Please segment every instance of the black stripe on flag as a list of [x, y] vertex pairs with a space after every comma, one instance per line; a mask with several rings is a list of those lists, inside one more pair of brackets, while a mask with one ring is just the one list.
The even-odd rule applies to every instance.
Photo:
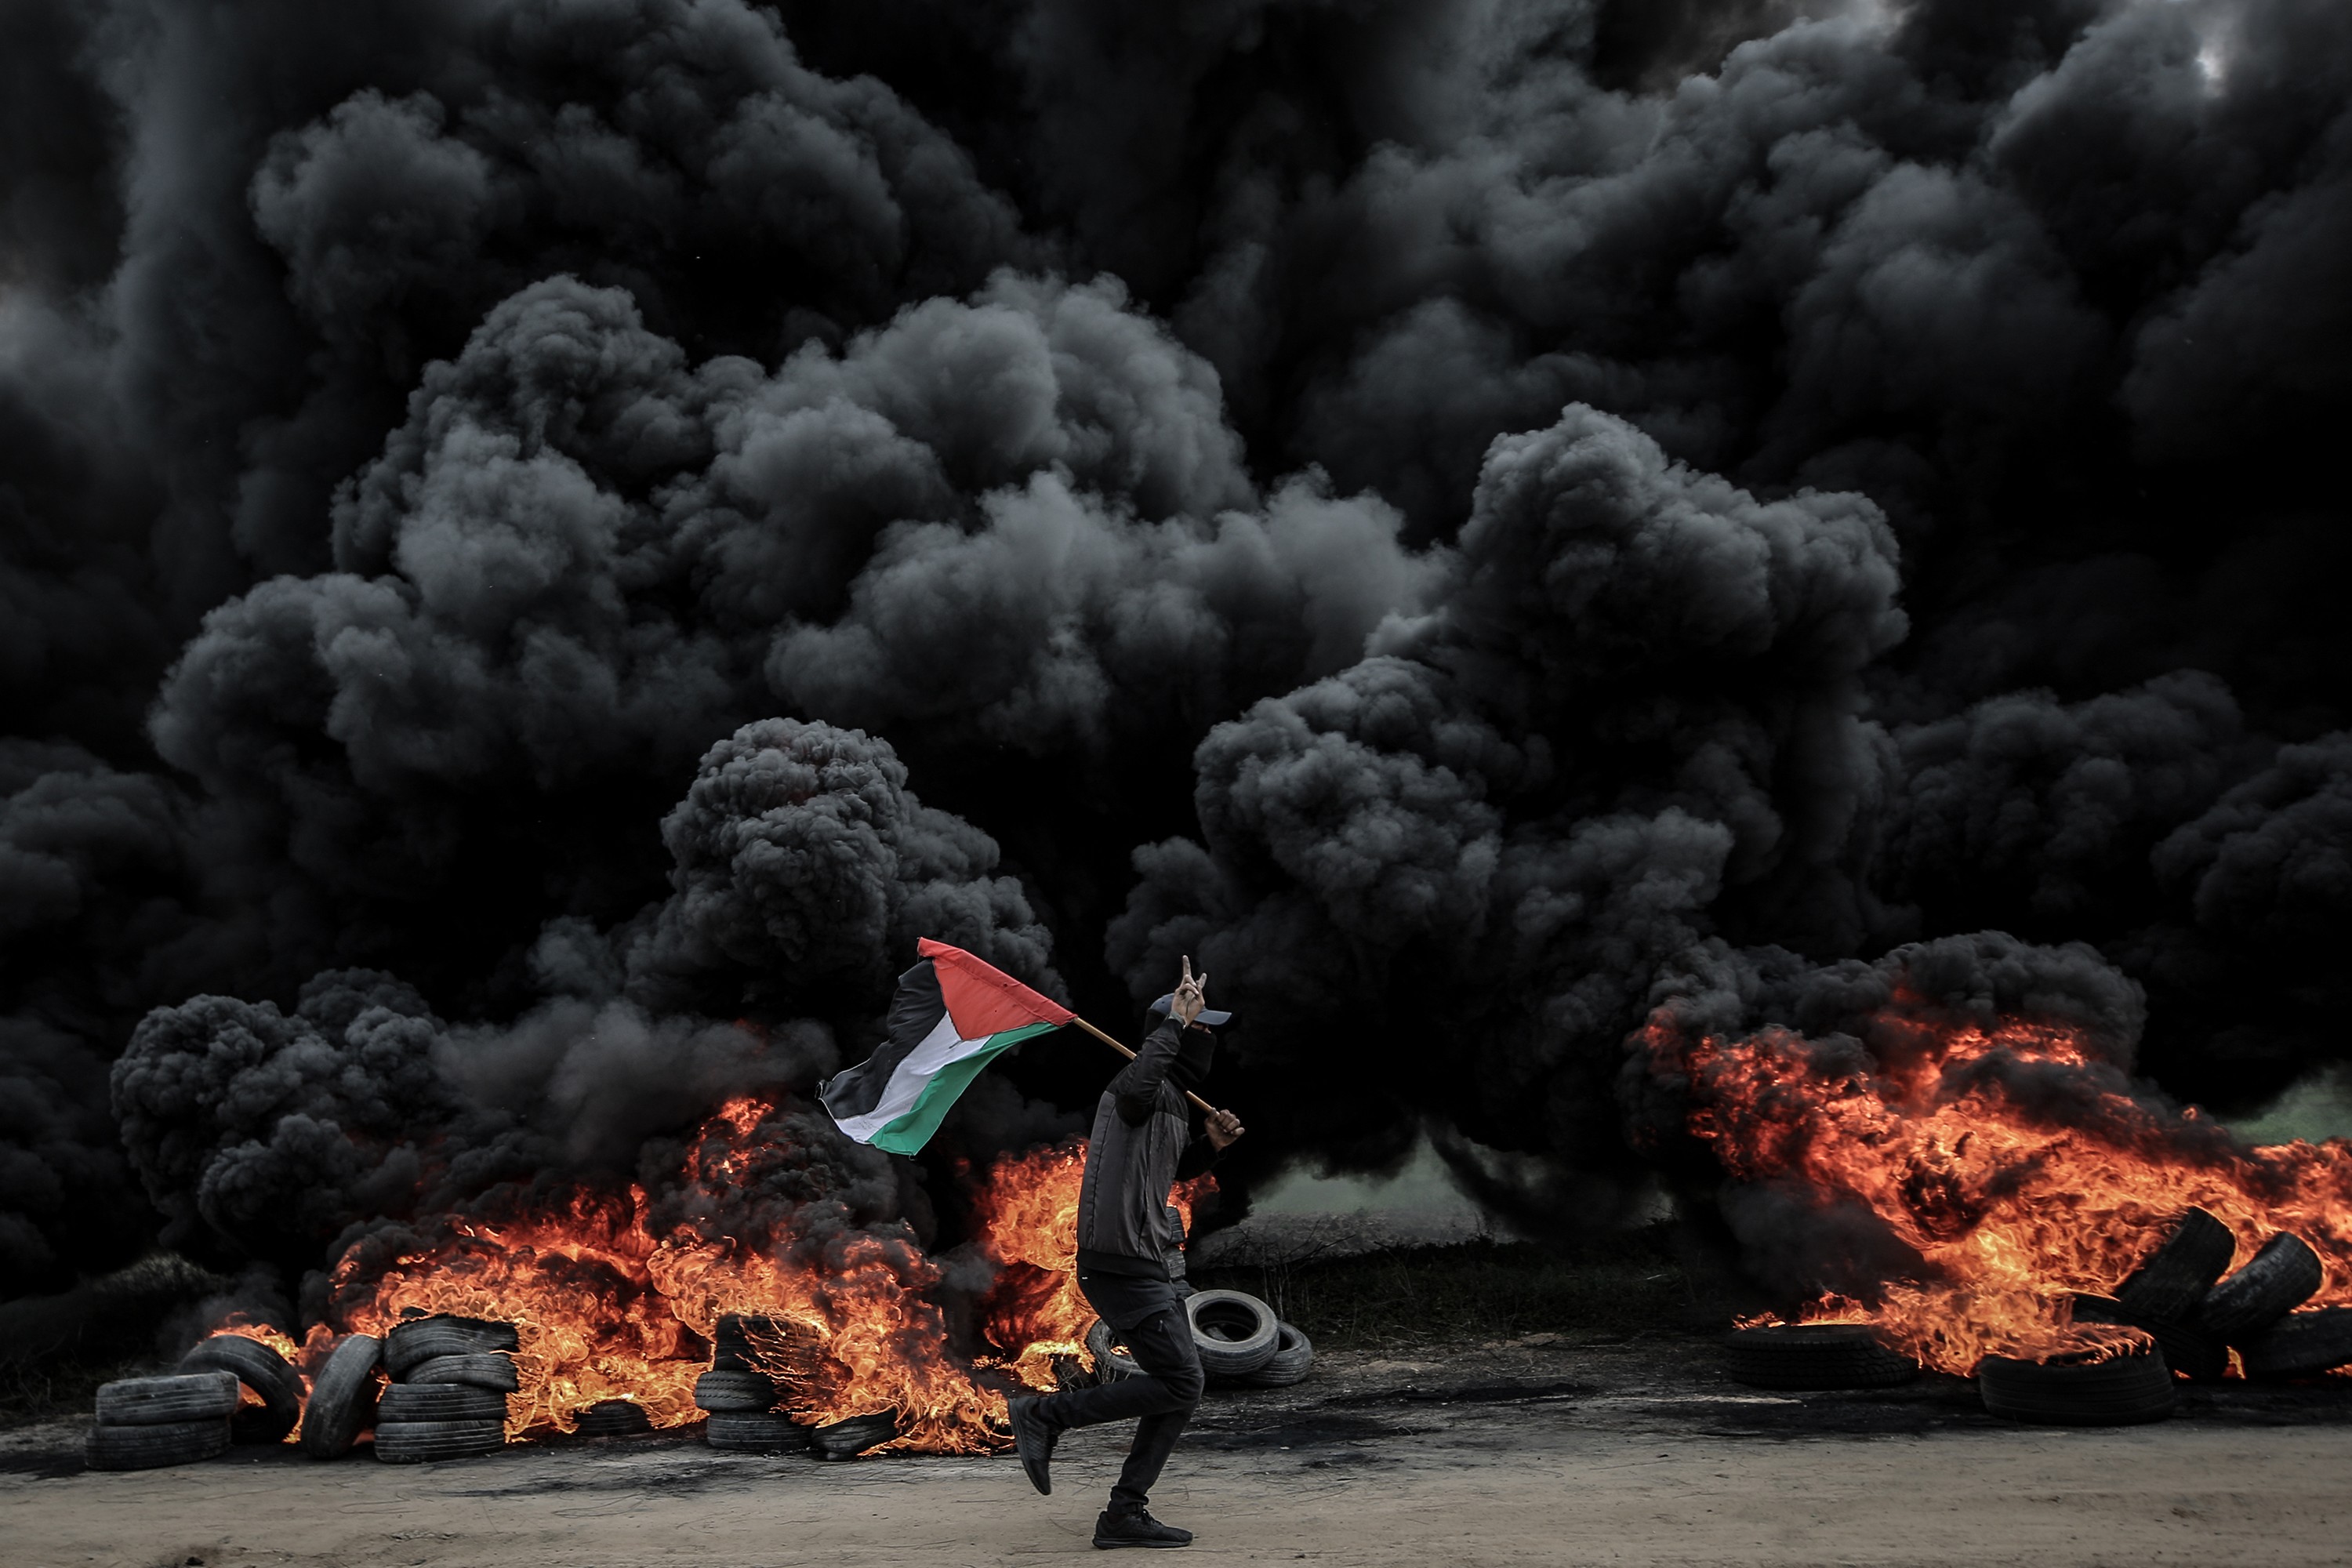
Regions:
[[886, 1020], [886, 1037], [867, 1060], [841, 1071], [819, 1088], [820, 1100], [837, 1122], [869, 1113], [877, 1108], [897, 1067], [936, 1027], [946, 1012], [943, 996], [932, 962], [925, 958], [900, 975]]

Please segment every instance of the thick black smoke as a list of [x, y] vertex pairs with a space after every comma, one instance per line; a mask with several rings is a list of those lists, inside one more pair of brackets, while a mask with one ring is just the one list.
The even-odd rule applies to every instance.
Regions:
[[[2332, 0], [1688, 0], [1351, 5], [513, 0], [350, 5], [0, 3], [0, 1292], [58, 1283], [151, 1238], [298, 1269], [341, 1238], [553, 1173], [618, 1173], [730, 1093], [798, 1087], [870, 1040], [887, 979], [925, 933], [968, 945], [1112, 1022], [1190, 952], [1247, 1013], [1224, 1092], [1252, 1113], [1235, 1186], [1297, 1155], [1377, 1167], [1429, 1131], [1496, 1195], [1598, 1213], [1644, 1180], [1618, 1088], [1627, 1034], [1661, 1005], [1804, 1026], [1806, 987], [1945, 949], [2031, 952], [2134, 1006], [2132, 1069], [2227, 1110], [2339, 1058], [2352, 899], [2352, 651], [2337, 429], [2352, 393], [2352, 19]], [[1034, 1051], [949, 1136], [974, 1153], [1055, 1125], [1100, 1064]]]

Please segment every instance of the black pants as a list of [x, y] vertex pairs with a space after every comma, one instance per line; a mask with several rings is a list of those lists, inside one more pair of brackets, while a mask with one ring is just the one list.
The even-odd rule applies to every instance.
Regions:
[[1201, 1398], [1203, 1375], [1186, 1312], [1167, 1281], [1080, 1270], [1078, 1285], [1099, 1316], [1116, 1331], [1143, 1373], [1091, 1387], [1060, 1392], [1042, 1398], [1036, 1411], [1052, 1431], [1141, 1418], [1110, 1502], [1114, 1511], [1141, 1510], [1182, 1429]]

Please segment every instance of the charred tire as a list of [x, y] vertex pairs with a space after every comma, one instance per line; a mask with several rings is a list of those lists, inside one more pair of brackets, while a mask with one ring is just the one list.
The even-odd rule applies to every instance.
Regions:
[[2025, 1423], [2072, 1426], [2118, 1426], [2163, 1420], [2174, 1411], [2177, 1398], [2171, 1373], [2159, 1352], [2151, 1350], [2091, 1364], [2048, 1364], [1990, 1355], [1979, 1363], [1977, 1379], [1985, 1409], [1996, 1415]]
[[2271, 1237], [2244, 1267], [2216, 1284], [2205, 1298], [2198, 1316], [2199, 1325], [2210, 1335], [2230, 1344], [2257, 1337], [2314, 1295], [2323, 1283], [2323, 1269], [2317, 1254], [2296, 1235], [2282, 1232]]
[[714, 1347], [713, 1368], [718, 1370], [760, 1372], [754, 1340], [768, 1342], [772, 1345], [786, 1337], [786, 1328], [771, 1318], [741, 1314], [721, 1315], [714, 1326], [713, 1343]]
[[409, 1320], [391, 1329], [383, 1341], [383, 1365], [394, 1381], [408, 1381], [411, 1371], [425, 1362], [439, 1357], [515, 1351], [520, 1343], [514, 1324], [451, 1315], [442, 1315]]
[[2240, 1348], [2248, 1379], [2273, 1379], [2313, 1375], [2352, 1362], [2352, 1308], [2338, 1307], [2293, 1312]]
[[89, 1468], [100, 1470], [130, 1470], [197, 1462], [217, 1457], [228, 1450], [232, 1440], [229, 1419], [223, 1417], [159, 1424], [118, 1426], [100, 1424], [93, 1426], [86, 1444], [86, 1459]]
[[2222, 1380], [2227, 1369], [2227, 1346], [2195, 1324], [2153, 1318], [2134, 1311], [2115, 1299], [2077, 1292], [2073, 1298], [2073, 1320], [2077, 1322], [2114, 1324], [2139, 1328], [2154, 1337], [2168, 1366], [2199, 1383]]
[[1275, 1354], [1279, 1342], [1279, 1321], [1269, 1306], [1258, 1298], [1237, 1290], [1199, 1290], [1182, 1301], [1204, 1373], [1212, 1377], [1238, 1378], [1260, 1370]]
[[374, 1432], [374, 1453], [379, 1460], [394, 1463], [410, 1463], [473, 1457], [496, 1451], [504, 1445], [503, 1421], [496, 1419], [379, 1422]]
[[1119, 1343], [1115, 1331], [1106, 1322], [1097, 1319], [1088, 1331], [1086, 1342], [1098, 1380], [1107, 1383], [1142, 1374], [1140, 1367]]
[[421, 1384], [462, 1384], [504, 1394], [520, 1391], [519, 1376], [510, 1354], [500, 1351], [437, 1356], [412, 1365], [397, 1382]]
[[763, 1452], [807, 1450], [809, 1445], [807, 1430], [780, 1412], [713, 1411], [705, 1424], [705, 1442], [713, 1448]]
[[2193, 1313], [2213, 1284], [2229, 1267], [2235, 1251], [2235, 1237], [2227, 1226], [2204, 1209], [2192, 1207], [2178, 1221], [2169, 1235], [2143, 1265], [2116, 1290], [2116, 1299], [2126, 1308], [2147, 1318], [2173, 1321], [2187, 1319]]
[[202, 1341], [184, 1354], [177, 1365], [182, 1372], [228, 1372], [264, 1402], [259, 1407], [242, 1405], [231, 1415], [233, 1439], [237, 1442], [273, 1443], [282, 1440], [293, 1428], [300, 1414], [301, 1388], [299, 1375], [283, 1356], [268, 1345], [242, 1335], [225, 1332]]
[[239, 1405], [238, 1378], [230, 1372], [211, 1370], [121, 1380], [100, 1385], [95, 1399], [95, 1419], [102, 1426], [149, 1426], [227, 1419]]
[[359, 1431], [372, 1421], [376, 1401], [375, 1373], [380, 1357], [381, 1344], [373, 1335], [352, 1334], [337, 1346], [319, 1373], [304, 1411], [299, 1443], [306, 1454], [317, 1459], [338, 1459], [349, 1452]]
[[476, 1422], [493, 1419], [503, 1424], [509, 1412], [505, 1394], [477, 1386], [455, 1384], [409, 1383], [392, 1384], [383, 1392], [374, 1415], [379, 1423]]
[[1826, 1323], [1794, 1325], [1769, 1325], [1733, 1331], [1725, 1340], [1725, 1370], [1735, 1381], [1752, 1386], [1785, 1390], [1824, 1390], [1895, 1386], [1917, 1377], [1918, 1363], [1884, 1345], [1867, 1324]]
[[1312, 1342], [1305, 1333], [1286, 1322], [1277, 1323], [1277, 1347], [1273, 1356], [1259, 1370], [1233, 1380], [1241, 1386], [1258, 1387], [1287, 1386], [1302, 1380], [1311, 1367], [1315, 1356]]
[[649, 1416], [642, 1406], [630, 1400], [614, 1399], [597, 1402], [577, 1415], [574, 1433], [585, 1437], [612, 1437], [639, 1436], [650, 1433], [653, 1429]]
[[895, 1415], [887, 1413], [857, 1416], [810, 1429], [806, 1436], [812, 1453], [821, 1459], [845, 1459], [892, 1440], [899, 1435]]
[[697, 1380], [694, 1395], [697, 1405], [708, 1412], [768, 1411], [776, 1404], [777, 1391], [772, 1380], [758, 1373], [733, 1369], [715, 1369], [703, 1373]]

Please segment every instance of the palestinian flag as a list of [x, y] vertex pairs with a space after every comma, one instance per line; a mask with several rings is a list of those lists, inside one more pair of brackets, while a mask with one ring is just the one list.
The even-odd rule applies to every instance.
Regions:
[[842, 1131], [856, 1141], [898, 1153], [913, 1154], [926, 1143], [955, 1100], [983, 1068], [1011, 1046], [1071, 1021], [1070, 1011], [961, 949], [924, 938], [919, 944], [920, 962], [902, 974], [887, 1018], [887, 1038], [868, 1060], [835, 1076], [820, 1088], [820, 1099]]

